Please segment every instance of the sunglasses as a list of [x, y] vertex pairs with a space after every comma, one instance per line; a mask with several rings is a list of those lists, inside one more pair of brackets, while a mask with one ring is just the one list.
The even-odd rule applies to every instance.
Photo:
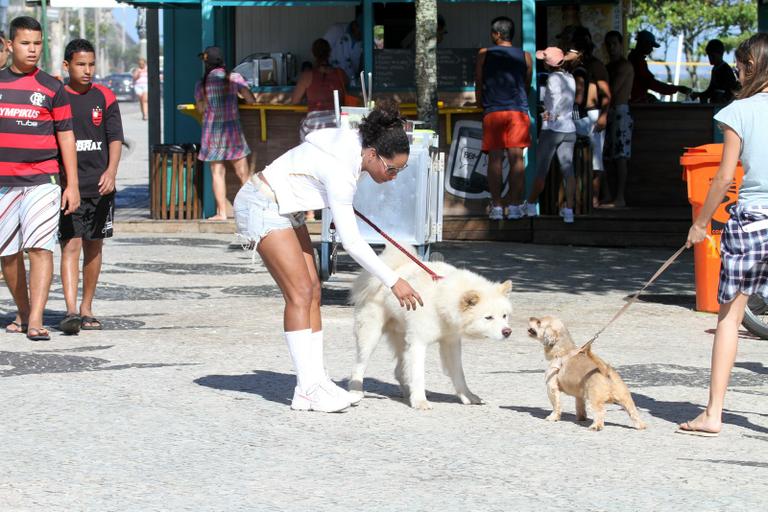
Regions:
[[402, 171], [408, 167], [407, 163], [401, 167], [397, 167], [389, 164], [385, 161], [383, 157], [377, 153], [378, 158], [380, 159], [385, 166], [385, 171], [388, 176], [395, 176]]

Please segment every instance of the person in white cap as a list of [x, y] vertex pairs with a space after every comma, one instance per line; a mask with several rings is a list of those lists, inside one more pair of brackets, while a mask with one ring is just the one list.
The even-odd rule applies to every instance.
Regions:
[[646, 30], [641, 30], [636, 35], [636, 45], [634, 49], [629, 52], [628, 59], [633, 66], [634, 70], [634, 79], [632, 91], [630, 98], [630, 103], [644, 103], [653, 102], [655, 98], [647, 91], [651, 90], [663, 95], [669, 95], [677, 93], [689, 94], [692, 90], [686, 86], [669, 84], [656, 79], [649, 69], [646, 59], [646, 57], [652, 53], [654, 49], [660, 47], [653, 34]]

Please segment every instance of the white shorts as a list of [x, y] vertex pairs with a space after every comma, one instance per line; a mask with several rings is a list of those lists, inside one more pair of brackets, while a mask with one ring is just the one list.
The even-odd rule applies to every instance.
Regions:
[[134, 85], [134, 90], [135, 94], [137, 97], [142, 95], [147, 92], [148, 92], [148, 85]]
[[255, 175], [252, 179], [242, 186], [233, 203], [233, 207], [237, 232], [241, 236], [252, 243], [254, 247], [273, 230], [292, 228], [297, 228], [305, 224], [304, 212], [280, 215], [278, 205], [270, 188]]
[[47, 183], [29, 186], [0, 187], [0, 236], [0, 256], [9, 256], [24, 250], [35, 248], [53, 251], [57, 239], [61, 200], [61, 189], [59, 184]]
[[579, 136], [589, 137], [592, 151], [592, 167], [593, 171], [600, 172], [604, 171], [603, 154], [605, 139], [605, 130], [596, 133], [594, 129], [599, 117], [599, 109], [592, 109], [587, 111], [587, 116], [576, 121], [577, 133]]

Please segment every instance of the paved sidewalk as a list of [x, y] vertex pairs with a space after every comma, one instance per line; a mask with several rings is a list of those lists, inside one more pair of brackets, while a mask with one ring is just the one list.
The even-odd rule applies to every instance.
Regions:
[[[543, 380], [545, 365], [541, 348], [525, 334], [529, 315], [559, 313], [579, 341], [597, 331], [672, 251], [648, 249], [621, 250], [482, 243], [444, 244], [438, 249], [449, 263], [468, 266], [497, 280], [514, 280], [512, 336], [508, 342], [467, 341], [463, 349], [469, 387], [487, 401], [485, 406], [463, 406], [453, 397], [449, 380], [440, 372], [436, 350], [429, 351], [427, 385], [435, 410], [420, 413], [403, 405], [392, 374], [394, 365], [383, 346], [373, 356], [363, 404], [343, 414], [297, 413], [288, 409], [294, 378], [281, 331], [281, 299], [267, 272], [221, 234], [164, 238], [123, 233], [106, 245], [104, 274], [94, 309], [108, 330], [66, 337], [55, 331], [51, 342], [33, 344], [20, 335], [0, 334], [0, 369], [3, 403], [0, 509], [4, 511], [315, 511], [714, 510], [764, 510], [768, 493], [768, 381], [768, 342], [744, 335], [727, 402], [727, 428], [718, 439], [702, 439], [673, 434], [675, 422], [693, 417], [705, 399], [714, 315], [693, 312], [692, 257], [686, 253], [646, 296], [600, 338], [595, 350], [621, 373], [650, 429], [642, 432], [632, 429], [625, 413], [611, 407], [604, 432], [596, 433], [575, 422], [573, 400], [566, 397], [563, 422], [552, 424], [543, 419], [550, 411]], [[353, 362], [352, 309], [344, 304], [355, 266], [343, 259], [340, 273], [326, 286], [324, 314], [328, 366], [335, 380], [345, 380]], [[46, 322], [55, 325], [64, 310], [60, 281], [54, 281]], [[0, 303], [6, 321], [14, 308], [6, 288], [1, 288]]]

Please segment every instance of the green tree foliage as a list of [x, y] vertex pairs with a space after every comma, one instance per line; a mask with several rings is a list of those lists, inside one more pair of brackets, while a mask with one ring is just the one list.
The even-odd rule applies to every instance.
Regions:
[[[628, 28], [631, 35], [644, 28], [659, 35], [663, 41], [683, 35], [683, 50], [686, 62], [696, 62], [703, 55], [707, 39], [716, 38], [723, 40], [727, 51], [733, 49], [743, 40], [754, 34], [757, 29], [757, 0], [701, 0], [694, 2], [687, 0], [633, 0], [633, 10], [628, 20]], [[690, 65], [688, 68], [694, 88], [698, 87], [696, 68]]]

